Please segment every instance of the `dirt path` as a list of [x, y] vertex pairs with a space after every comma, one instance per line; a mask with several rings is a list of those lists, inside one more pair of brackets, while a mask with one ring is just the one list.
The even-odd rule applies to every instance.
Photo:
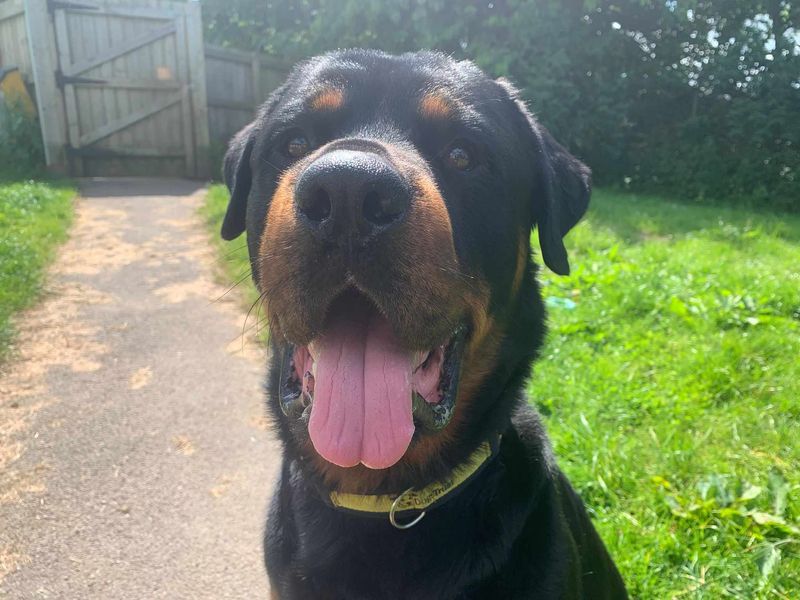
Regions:
[[265, 429], [260, 386], [264, 358], [252, 342], [243, 345], [241, 305], [230, 295], [214, 303], [226, 290], [212, 279], [213, 262], [205, 234], [194, 213], [204, 193], [195, 183], [176, 181], [86, 181], [72, 235], [53, 268], [43, 303], [20, 318], [17, 358], [0, 373], [0, 598], [26, 599], [260, 598], [268, 595], [259, 539], [278, 452]]

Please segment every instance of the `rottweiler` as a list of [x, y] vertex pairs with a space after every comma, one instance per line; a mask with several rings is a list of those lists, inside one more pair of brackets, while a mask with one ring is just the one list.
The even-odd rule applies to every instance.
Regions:
[[264, 539], [265, 561], [274, 599], [394, 599], [627, 598], [624, 583], [574, 490], [556, 464], [540, 419], [525, 397], [525, 383], [545, 337], [545, 311], [529, 244], [532, 228], [538, 229], [543, 264], [560, 275], [570, 272], [563, 238], [586, 211], [590, 196], [590, 172], [536, 121], [509, 80], [488, 78], [475, 64], [430, 51], [394, 55], [368, 50], [341, 50], [301, 62], [261, 107], [255, 120], [233, 138], [224, 160], [223, 175], [231, 194], [221, 234], [228, 241], [246, 232], [252, 271], [271, 330], [267, 402], [283, 447], [281, 474], [270, 506]]

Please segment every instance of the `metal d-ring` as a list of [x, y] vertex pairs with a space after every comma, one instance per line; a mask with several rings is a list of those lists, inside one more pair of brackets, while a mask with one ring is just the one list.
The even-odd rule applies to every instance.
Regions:
[[392, 526], [400, 530], [407, 530], [419, 523], [427, 513], [423, 510], [414, 520], [405, 524], [401, 524], [396, 521], [395, 514], [402, 498], [413, 490], [413, 486], [400, 494], [392, 503], [389, 514], [389, 520]]

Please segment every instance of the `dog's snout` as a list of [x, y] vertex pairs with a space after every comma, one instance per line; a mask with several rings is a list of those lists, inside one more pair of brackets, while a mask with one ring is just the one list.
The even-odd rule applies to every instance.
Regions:
[[302, 221], [316, 236], [329, 242], [342, 243], [368, 239], [386, 231], [403, 220], [412, 199], [409, 187], [397, 170], [382, 157], [373, 152], [344, 149], [336, 149], [321, 156], [308, 166], [298, 179], [295, 191], [296, 208]]

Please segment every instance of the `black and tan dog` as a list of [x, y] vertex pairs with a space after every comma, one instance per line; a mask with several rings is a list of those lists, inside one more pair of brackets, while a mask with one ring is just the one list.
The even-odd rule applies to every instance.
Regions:
[[625, 598], [624, 584], [575, 493], [555, 463], [542, 426], [522, 390], [545, 333], [545, 314], [529, 251], [530, 230], [537, 227], [545, 265], [561, 275], [570, 270], [562, 238], [586, 211], [590, 193], [589, 170], [560, 146], [531, 116], [508, 81], [488, 79], [476, 66], [436, 53], [390, 54], [353, 50], [324, 55], [299, 65], [263, 106], [256, 120], [235, 137], [225, 158], [224, 175], [232, 195], [221, 233], [226, 240], [246, 232], [254, 277], [273, 331], [268, 403], [284, 448], [281, 478], [271, 506], [265, 538], [266, 563], [274, 596], [282, 599]]

